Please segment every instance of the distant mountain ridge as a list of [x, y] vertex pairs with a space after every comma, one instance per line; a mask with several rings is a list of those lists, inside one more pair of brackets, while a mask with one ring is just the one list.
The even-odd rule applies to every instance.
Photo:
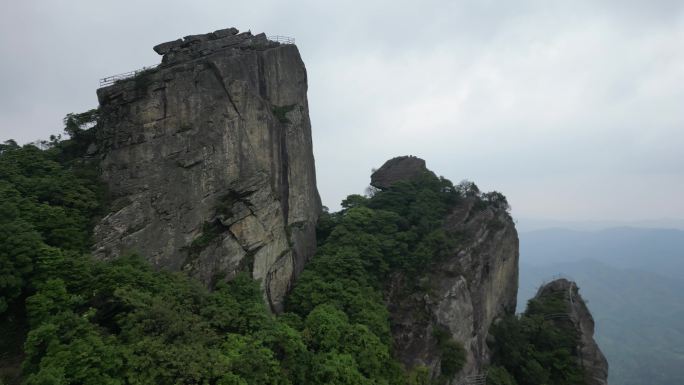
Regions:
[[526, 263], [537, 265], [553, 264], [560, 262], [576, 261], [582, 259], [594, 259], [615, 267], [626, 268], [633, 268], [660, 274], [670, 277], [681, 279], [684, 268], [684, 231], [676, 229], [660, 229], [625, 227], [620, 227], [594, 231], [581, 231], [558, 228], [552, 228], [521, 233], [521, 249], [524, 253], [524, 259]]
[[684, 230], [684, 218], [668, 218], [650, 219], [630, 221], [604, 220], [581, 221], [544, 219], [520, 217], [516, 217], [516, 226], [520, 232], [528, 232], [553, 228], [561, 228], [580, 231], [599, 231], [611, 228], [625, 227], [655, 229], [673, 229]]

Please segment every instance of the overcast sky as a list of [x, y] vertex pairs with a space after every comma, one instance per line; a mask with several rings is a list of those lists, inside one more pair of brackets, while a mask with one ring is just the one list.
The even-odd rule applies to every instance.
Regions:
[[61, 131], [61, 120], [65, 114], [95, 108], [98, 78], [160, 62], [160, 57], [150, 49], [159, 42], [227, 27], [295, 37], [309, 74], [309, 96], [319, 188], [325, 205], [335, 209], [346, 194], [363, 192], [369, 181], [370, 171], [392, 156], [410, 154], [422, 157], [434, 171], [456, 182], [468, 178], [485, 190], [499, 190], [509, 197], [515, 218], [540, 218], [568, 221], [604, 220], [629, 221], [684, 217], [684, 0], [466, 1], [313, 1], [115, 1], [0, 0], [0, 140], [32, 141]]

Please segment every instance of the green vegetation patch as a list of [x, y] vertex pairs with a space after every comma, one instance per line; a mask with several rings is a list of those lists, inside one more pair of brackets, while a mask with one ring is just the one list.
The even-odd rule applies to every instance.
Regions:
[[[318, 248], [316, 256], [308, 263], [287, 300], [286, 309], [304, 318], [322, 306], [335, 310], [350, 323], [365, 326], [390, 353], [392, 348], [389, 315], [382, 295], [391, 275], [397, 272], [404, 274], [413, 285], [407, 288], [408, 294], [429, 290], [429, 284], [419, 279], [433, 264], [452, 254], [457, 242], [456, 238], [447, 235], [444, 230], [444, 219], [449, 211], [467, 197], [477, 197], [476, 186], [472, 183], [455, 186], [447, 180], [426, 172], [423, 177], [412, 181], [399, 182], [387, 189], [374, 192], [372, 196], [350, 195], [342, 203], [343, 210], [336, 213], [325, 212], [321, 215], [317, 229]], [[428, 370], [422, 366], [405, 371], [391, 354], [378, 363], [387, 370], [361, 373], [375, 383], [402, 384], [430, 384]], [[461, 344], [450, 339], [446, 332], [438, 339], [443, 371], [433, 383], [440, 384], [445, 383], [461, 370], [465, 359], [465, 351]], [[362, 363], [356, 362], [355, 368]]]
[[221, 234], [225, 232], [227, 229], [218, 219], [213, 221], [204, 223], [202, 229], [202, 233], [191, 242], [185, 249], [187, 251], [190, 258], [195, 258], [206, 248], [217, 240]]
[[446, 383], [456, 375], [463, 367], [466, 361], [465, 350], [462, 344], [451, 339], [450, 334], [446, 329], [438, 328], [434, 330], [433, 335], [436, 339], [441, 358], [440, 365], [441, 376], [438, 380], [439, 383]]
[[570, 310], [568, 300], [563, 292], [552, 292], [546, 293], [543, 296], [529, 300], [527, 306], [526, 313], [528, 316], [537, 315], [541, 316], [555, 314], [567, 314]]
[[544, 319], [544, 315], [567, 312], [567, 305], [560, 295], [549, 295], [529, 301], [527, 311], [521, 316], [511, 316], [502, 320], [491, 328], [490, 333], [493, 338], [491, 345], [493, 367], [488, 374], [488, 384], [503, 385], [513, 384], [522, 385], [541, 385], [545, 384], [568, 385], [584, 385], [584, 373], [578, 362], [577, 346], [579, 337], [572, 324], [565, 322], [556, 322]]
[[293, 110], [297, 106], [294, 104], [290, 105], [282, 106], [272, 106], [272, 112], [273, 114], [280, 123], [285, 124], [290, 124], [291, 122], [287, 117], [287, 113]]

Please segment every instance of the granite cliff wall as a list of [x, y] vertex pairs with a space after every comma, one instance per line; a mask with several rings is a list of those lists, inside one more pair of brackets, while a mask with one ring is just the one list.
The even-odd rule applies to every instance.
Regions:
[[[404, 289], [414, 284], [401, 274], [394, 274], [387, 296], [396, 354], [406, 367], [424, 366], [428, 368], [433, 378], [439, 376], [441, 357], [438, 340], [438, 332], [446, 332], [450, 338], [463, 344], [466, 351], [466, 363], [462, 371], [451, 381], [458, 384], [464, 377], [481, 374], [489, 361], [489, 352], [486, 341], [490, 325], [498, 318], [515, 311], [518, 285], [518, 236], [513, 222], [507, 210], [507, 204], [499, 204], [493, 201], [483, 202], [489, 198], [471, 190], [466, 198], [453, 207], [445, 220], [445, 230], [457, 245], [448, 257], [438, 262], [419, 278], [421, 285], [431, 288], [426, 292], [412, 293]], [[371, 185], [383, 189], [400, 180], [410, 179], [426, 171], [425, 161], [415, 157], [405, 156], [389, 160], [371, 176]]]
[[321, 207], [316, 183], [308, 105], [306, 69], [295, 45], [275, 43], [262, 34], [241, 33], [232, 28], [160, 44], [153, 49], [163, 56], [161, 65], [97, 90], [101, 113], [98, 151], [102, 156], [102, 176], [112, 196], [111, 212], [95, 227], [95, 256], [107, 260], [127, 252], [138, 252], [159, 268], [186, 271], [209, 285], [217, 279], [229, 279], [240, 271], [249, 271], [254, 278], [261, 279], [267, 301], [276, 312], [282, 308], [282, 301], [291, 284], [315, 250], [315, 226]]

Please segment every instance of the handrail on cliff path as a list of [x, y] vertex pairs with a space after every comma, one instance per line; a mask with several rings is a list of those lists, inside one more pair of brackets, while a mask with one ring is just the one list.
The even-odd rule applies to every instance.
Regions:
[[[124, 73], [108, 76], [100, 79], [99, 83], [100, 87], [109, 86], [120, 80], [126, 79], [134, 77], [140, 73], [149, 70], [156, 68], [160, 64], [154, 64], [156, 65], [147, 66], [140, 69]], [[266, 36], [268, 40], [282, 44], [295, 44], [295, 39], [291, 37], [279, 35], [274, 35], [270, 36]]]
[[270, 36], [267, 36], [267, 39], [271, 41], [277, 42], [283, 44], [295, 44], [295, 40], [294, 38], [280, 35], [274, 35]]
[[558, 273], [556, 274], [555, 274], [549, 279], [545, 282], [549, 282], [554, 281], [560, 279], [564, 279], [569, 281], [574, 282], [574, 281], [573, 277], [563, 273]]
[[484, 373], [468, 376], [463, 379], [459, 384], [460, 385], [486, 385], [487, 379], [487, 372], [485, 371]]
[[140, 68], [140, 69], [124, 73], [108, 76], [104, 78], [101, 78], [99, 83], [101, 87], [107, 86], [113, 84], [118, 81], [121, 80], [134, 77], [142, 72], [156, 68], [159, 65], [157, 64], [149, 66]]
[[550, 314], [545, 314], [544, 317], [545, 320], [556, 319], [571, 319], [571, 316], [567, 313], [554, 313]]

